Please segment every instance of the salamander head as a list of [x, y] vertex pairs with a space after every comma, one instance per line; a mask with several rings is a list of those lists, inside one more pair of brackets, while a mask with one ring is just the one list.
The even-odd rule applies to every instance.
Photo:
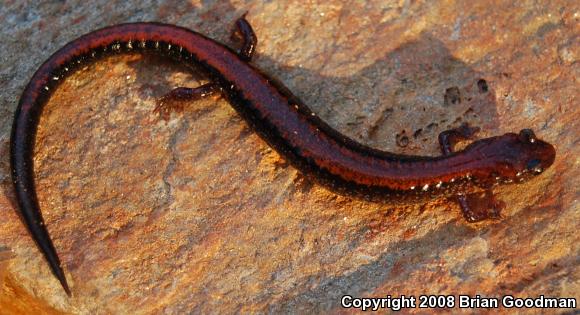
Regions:
[[522, 182], [532, 177], [540, 174], [554, 163], [555, 155], [555, 148], [550, 144], [537, 138], [531, 129], [522, 129], [519, 134], [509, 133], [495, 138], [484, 139], [482, 144], [476, 150], [480, 153], [484, 160], [488, 160], [486, 171], [480, 173], [479, 180], [486, 182], [492, 181], [497, 182]]

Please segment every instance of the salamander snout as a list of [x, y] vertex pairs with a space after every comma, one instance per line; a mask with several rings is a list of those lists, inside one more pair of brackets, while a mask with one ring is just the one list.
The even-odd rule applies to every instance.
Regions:
[[537, 138], [534, 132], [530, 129], [522, 129], [518, 135], [518, 139], [522, 146], [522, 150], [521, 151], [525, 160], [525, 164], [519, 171], [519, 173], [525, 173], [533, 175], [538, 175], [553, 164], [555, 157], [555, 148], [550, 144]]
[[517, 133], [508, 133], [501, 136], [483, 139], [472, 144], [471, 148], [479, 153], [483, 160], [487, 161], [486, 166], [483, 171], [477, 174], [478, 179], [484, 182], [490, 181], [511, 183], [514, 182], [522, 182], [536, 175], [540, 174], [550, 167], [553, 163], [555, 158], [555, 150], [554, 146], [542, 140], [538, 139], [532, 130], [528, 129], [524, 129]]
[[497, 173], [500, 181], [507, 182], [522, 182], [532, 177], [540, 174], [554, 163], [555, 155], [555, 150], [554, 146], [544, 141], [537, 138], [534, 132], [530, 129], [523, 129], [517, 134], [507, 134], [498, 138], [496, 145], [494, 147], [498, 155], [502, 158], [501, 166]]

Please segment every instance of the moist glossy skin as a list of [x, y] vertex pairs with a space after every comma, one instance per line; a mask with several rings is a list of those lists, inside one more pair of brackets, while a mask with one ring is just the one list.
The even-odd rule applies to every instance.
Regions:
[[469, 191], [477, 185], [485, 187], [498, 183], [518, 182], [549, 167], [554, 162], [555, 152], [552, 145], [537, 139], [530, 130], [475, 141], [462, 151], [439, 157], [403, 156], [370, 148], [352, 140], [331, 128], [283, 86], [247, 62], [255, 46], [248, 44], [246, 53], [239, 54], [216, 42], [190, 30], [175, 26], [153, 23], [134, 23], [113, 26], [90, 33], [71, 42], [52, 55], [36, 72], [22, 94], [14, 119], [11, 143], [11, 163], [13, 180], [19, 208], [28, 228], [66, 292], [70, 294], [57, 254], [43, 222], [34, 184], [33, 155], [36, 131], [43, 106], [59, 83], [79, 65], [109, 54], [126, 53], [153, 53], [177, 60], [186, 65], [201, 65], [237, 111], [262, 138], [298, 169], [332, 190], [370, 198], [410, 197], [414, 199], [422, 196], [445, 195]]

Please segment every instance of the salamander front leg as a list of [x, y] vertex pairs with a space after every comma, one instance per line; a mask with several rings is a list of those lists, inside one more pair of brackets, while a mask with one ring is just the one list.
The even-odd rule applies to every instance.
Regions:
[[[158, 100], [154, 112], [158, 114], [165, 120], [169, 119], [170, 114], [174, 111], [181, 112], [184, 108], [185, 103], [195, 101], [213, 95], [220, 93], [222, 90], [220, 86], [212, 82], [194, 88], [180, 87], [174, 89], [159, 99]], [[242, 40], [242, 46], [238, 52], [238, 56], [245, 61], [251, 61], [257, 45], [257, 37], [251, 26], [245, 17], [246, 13], [235, 22], [235, 28], [231, 34], [232, 40]]]
[[497, 200], [491, 189], [487, 188], [481, 193], [461, 194], [457, 196], [457, 200], [462, 210], [465, 219], [469, 222], [476, 222], [488, 219], [501, 219], [501, 210], [506, 204], [500, 200]]
[[444, 155], [448, 155], [454, 152], [454, 147], [458, 142], [468, 140], [473, 140], [475, 135], [480, 129], [477, 127], [471, 127], [465, 123], [460, 126], [460, 127], [444, 131], [440, 133], [438, 138], [441, 150]]
[[[456, 199], [462, 210], [464, 218], [469, 222], [476, 222], [488, 219], [497, 219], [501, 217], [500, 212], [504, 205], [503, 202], [497, 200], [490, 188], [486, 188], [483, 193], [462, 194], [458, 194]], [[444, 155], [449, 155], [454, 152], [454, 147], [458, 142], [466, 140], [472, 140], [480, 128], [474, 127], [470, 127], [467, 123], [460, 126], [461, 127], [441, 132], [438, 137], [441, 150]]]

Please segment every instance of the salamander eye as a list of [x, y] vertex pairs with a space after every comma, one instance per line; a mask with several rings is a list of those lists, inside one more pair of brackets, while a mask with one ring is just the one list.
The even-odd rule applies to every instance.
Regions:
[[534, 143], [537, 139], [535, 133], [530, 129], [522, 129], [520, 132], [518, 138], [519, 136], [520, 141], [528, 143]]
[[537, 174], [542, 172], [543, 170], [542, 166], [541, 165], [541, 161], [538, 159], [533, 159], [529, 161], [528, 162], [526, 167], [528, 171], [532, 172]]

